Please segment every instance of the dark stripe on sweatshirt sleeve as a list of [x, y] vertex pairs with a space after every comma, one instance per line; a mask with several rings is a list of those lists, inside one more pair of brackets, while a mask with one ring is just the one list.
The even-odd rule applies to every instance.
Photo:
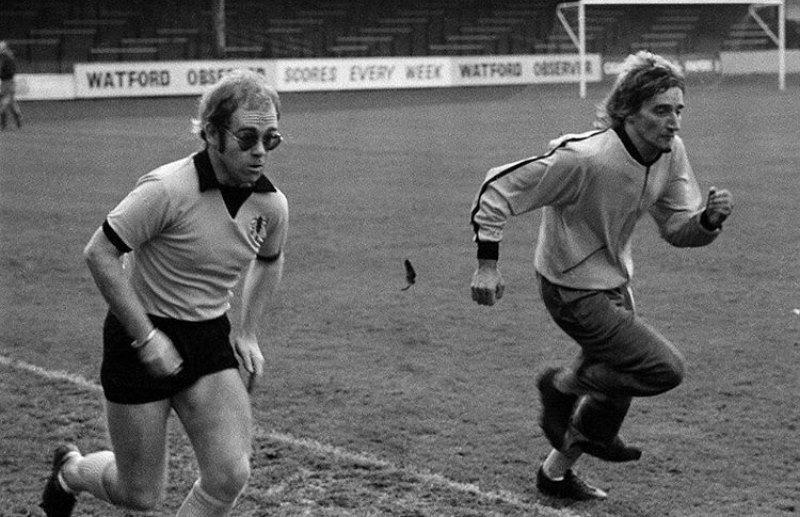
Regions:
[[477, 236], [479, 229], [477, 224], [475, 218], [480, 206], [480, 199], [486, 191], [490, 184], [518, 169], [533, 162], [549, 157], [559, 149], [565, 146], [567, 143], [584, 140], [606, 131], [607, 130], [600, 130], [578, 138], [571, 138], [563, 141], [557, 146], [542, 155], [535, 156], [521, 161], [512, 165], [507, 168], [500, 171], [495, 176], [484, 182], [479, 193], [475, 206], [471, 212], [470, 221], [473, 227], [473, 231]]
[[256, 255], [256, 259], [259, 261], [266, 263], [272, 263], [276, 261], [281, 257], [282, 253], [282, 251], [270, 256]]

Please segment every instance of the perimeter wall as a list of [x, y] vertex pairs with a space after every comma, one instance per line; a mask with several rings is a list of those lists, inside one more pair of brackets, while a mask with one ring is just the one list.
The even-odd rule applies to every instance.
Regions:
[[[577, 54], [503, 56], [357, 58], [343, 59], [229, 60], [126, 62], [75, 64], [73, 74], [17, 74], [17, 95], [19, 100], [59, 100], [124, 97], [197, 96], [234, 68], [251, 68], [265, 75], [279, 92], [452, 87], [468, 86], [578, 83], [580, 79], [579, 58]], [[778, 51], [752, 51], [748, 52], [723, 52], [717, 57], [692, 57], [676, 60], [687, 74], [714, 74], [731, 75], [754, 74], [775, 74], [777, 85]], [[599, 82], [616, 75], [622, 58], [604, 58], [598, 54], [587, 54], [586, 82]], [[800, 50], [786, 50], [787, 73], [800, 73]]]

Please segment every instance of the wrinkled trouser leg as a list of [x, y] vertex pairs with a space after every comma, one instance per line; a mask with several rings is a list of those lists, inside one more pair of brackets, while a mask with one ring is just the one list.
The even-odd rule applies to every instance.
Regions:
[[573, 419], [588, 437], [604, 442], [615, 437], [627, 413], [632, 397], [654, 396], [672, 389], [681, 383], [684, 373], [684, 359], [672, 343], [636, 315], [631, 294], [627, 287], [610, 290], [579, 290], [560, 287], [540, 277], [542, 298], [553, 319], [582, 349], [573, 366], [577, 388], [590, 397], [591, 403], [578, 405]]

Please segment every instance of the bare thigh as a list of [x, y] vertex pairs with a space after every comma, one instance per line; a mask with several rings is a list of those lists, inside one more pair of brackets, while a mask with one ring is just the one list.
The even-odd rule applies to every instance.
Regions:
[[252, 439], [252, 416], [249, 398], [238, 371], [234, 369], [227, 369], [203, 377], [190, 387], [174, 397], [172, 403], [182, 423], [193, 446], [205, 488], [214, 491], [217, 497], [231, 499], [241, 490], [249, 475], [249, 463]]
[[107, 401], [107, 417], [110, 435], [114, 451], [117, 471], [117, 480], [116, 487], [127, 492], [160, 492], [164, 484], [166, 469], [166, 444], [167, 422], [171, 409], [169, 400], [133, 405], [119, 404]]

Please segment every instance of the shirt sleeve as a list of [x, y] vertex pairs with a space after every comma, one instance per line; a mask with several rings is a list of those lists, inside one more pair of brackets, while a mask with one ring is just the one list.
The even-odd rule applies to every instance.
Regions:
[[569, 147], [562, 147], [542, 156], [531, 158], [492, 169], [488, 173], [473, 203], [472, 220], [476, 243], [501, 241], [505, 223], [510, 216], [519, 215], [549, 205], [569, 204], [578, 198], [584, 167], [579, 166], [575, 151]]
[[264, 241], [261, 245], [257, 254], [258, 259], [269, 261], [278, 258], [283, 251], [287, 239], [289, 214], [288, 211], [288, 201], [284, 194], [280, 191], [276, 191], [273, 195], [275, 199], [273, 203], [271, 212], [264, 223], [266, 226], [266, 237]]
[[107, 216], [106, 223], [129, 249], [136, 249], [166, 228], [169, 220], [169, 210], [170, 202], [168, 194], [162, 182], [150, 175], [146, 175], [139, 180], [134, 188]]
[[689, 247], [702, 246], [714, 241], [720, 230], [710, 231], [702, 226], [700, 219], [703, 208], [703, 198], [689, 161], [682, 141], [678, 139], [672, 154], [671, 172], [670, 177], [662, 193], [650, 210], [651, 215], [658, 225], [662, 238], [672, 245], [680, 247]]

